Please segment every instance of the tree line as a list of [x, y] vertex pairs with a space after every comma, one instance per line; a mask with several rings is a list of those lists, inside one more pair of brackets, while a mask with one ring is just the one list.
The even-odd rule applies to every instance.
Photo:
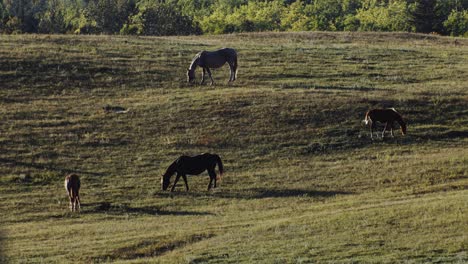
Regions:
[[431, 33], [468, 37], [468, 0], [43, 0], [0, 0], [0, 33], [6, 34], [25, 33], [66, 34], [113, 34], [136, 35], [170, 35], [219, 34], [241, 32], [276, 31], [397, 31]]

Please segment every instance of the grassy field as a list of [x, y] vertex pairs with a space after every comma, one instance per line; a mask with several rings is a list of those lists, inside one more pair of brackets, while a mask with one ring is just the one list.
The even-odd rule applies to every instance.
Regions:
[[[468, 40], [403, 33], [261, 33], [214, 36], [148, 38], [144, 37], [90, 36], [0, 35], [0, 263], [101, 263], [306, 263], [315, 262], [348, 263], [467, 263], [468, 256]], [[216, 191], [207, 192], [208, 175], [189, 177], [190, 193], [180, 183], [175, 193], [160, 192], [160, 176], [171, 162], [181, 154], [194, 155], [204, 152], [218, 153], [223, 159], [226, 172]], [[238, 80], [229, 86], [227, 66], [213, 72], [216, 86], [187, 85], [185, 72], [195, 53], [226, 46], [236, 48], [239, 54]], [[370, 141], [368, 129], [361, 124], [366, 110], [374, 107], [395, 107], [408, 120], [408, 136]], [[63, 177], [72, 171], [82, 178], [82, 213], [69, 213]], [[104, 105], [117, 105], [131, 109], [127, 114], [106, 114], [101, 110]]]

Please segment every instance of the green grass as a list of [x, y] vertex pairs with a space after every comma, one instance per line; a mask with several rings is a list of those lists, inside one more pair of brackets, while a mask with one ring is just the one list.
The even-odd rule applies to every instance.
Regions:
[[[468, 262], [468, 90], [468, 40], [403, 33], [259, 33], [215, 36], [142, 38], [138, 37], [18, 35], [0, 36], [0, 262], [23, 263], [109, 262], [116, 263], [286, 263], [332, 262], [345, 263], [385, 263]], [[204, 152], [218, 153], [223, 158], [226, 171], [219, 189], [206, 192], [207, 175], [189, 177], [190, 193], [180, 185], [175, 193], [160, 191], [160, 176], [171, 162], [181, 154], [194, 155]], [[186, 85], [185, 71], [195, 53], [203, 49], [210, 50], [225, 46], [236, 48], [239, 54], [238, 81], [228, 86], [228, 67], [213, 71], [216, 86]], [[367, 109], [373, 107], [395, 107], [408, 121], [408, 136], [371, 141], [368, 129], [360, 124]], [[82, 213], [69, 213], [62, 178], [71, 171], [79, 174], [82, 180]], [[106, 114], [100, 109], [107, 104], [131, 108], [128, 114]]]

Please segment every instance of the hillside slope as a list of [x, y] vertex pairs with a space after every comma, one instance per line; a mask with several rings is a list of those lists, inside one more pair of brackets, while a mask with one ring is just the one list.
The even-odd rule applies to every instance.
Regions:
[[[346, 262], [468, 262], [468, 176], [468, 40], [401, 33], [260, 33], [214, 36], [144, 38], [137, 37], [14, 35], [0, 37], [0, 158], [1, 262], [22, 263], [110, 262], [122, 263], [183, 262], [199, 263]], [[222, 157], [226, 171], [219, 188], [211, 192], [206, 191], [207, 175], [189, 177], [190, 193], [180, 183], [175, 193], [160, 192], [160, 176], [178, 155], [195, 155], [203, 152], [217, 153]], [[193, 56], [201, 50], [212, 50], [221, 47], [234, 47], [239, 53], [238, 81], [228, 86], [228, 67], [213, 71], [216, 86], [186, 85], [185, 72]], [[408, 122], [408, 135], [371, 141], [368, 130], [361, 122], [367, 110], [375, 107], [395, 107]], [[82, 178], [82, 212], [78, 214], [68, 212], [63, 177], [72, 171]], [[101, 108], [107, 105], [126, 107], [130, 112], [123, 114], [104, 113]]]

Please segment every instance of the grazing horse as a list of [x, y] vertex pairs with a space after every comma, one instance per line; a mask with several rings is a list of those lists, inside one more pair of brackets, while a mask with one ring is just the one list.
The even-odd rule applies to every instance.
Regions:
[[64, 185], [69, 197], [70, 205], [70, 209], [72, 212], [75, 211], [79, 211], [80, 209], [80, 200], [79, 193], [80, 185], [81, 185], [79, 177], [75, 174], [70, 174], [65, 177]]
[[203, 70], [201, 82], [200, 85], [204, 83], [205, 75], [206, 71], [211, 80], [211, 85], [213, 85], [214, 81], [211, 74], [210, 68], [219, 68], [223, 66], [227, 62], [230, 68], [230, 77], [229, 82], [233, 82], [236, 78], [237, 70], [237, 54], [235, 50], [230, 48], [225, 48], [214, 51], [202, 51], [197, 54], [193, 59], [190, 66], [187, 71], [188, 82], [191, 83], [195, 80], [195, 70], [197, 66], [200, 66]]
[[198, 175], [207, 170], [210, 178], [210, 181], [208, 185], [208, 190], [210, 190], [214, 180], [214, 188], [216, 188], [217, 176], [215, 170], [216, 165], [218, 165], [220, 176], [222, 176], [223, 172], [223, 165], [221, 159], [218, 155], [214, 154], [204, 153], [204, 154], [192, 157], [188, 156], [181, 156], [172, 163], [161, 178], [161, 182], [162, 190], [166, 190], [170, 184], [170, 179], [173, 174], [177, 173], [174, 183], [170, 191], [173, 192], [181, 175], [185, 183], [186, 189], [188, 192], [189, 188], [186, 175]]
[[385, 132], [389, 127], [393, 138], [393, 124], [395, 121], [399, 123], [401, 130], [402, 135], [406, 135], [407, 128], [406, 124], [403, 120], [402, 116], [393, 108], [388, 109], [374, 109], [370, 110], [366, 113], [365, 118], [363, 121], [366, 125], [370, 125], [371, 139], [373, 139], [373, 131], [376, 127], [376, 122], [385, 123], [384, 129], [382, 133], [382, 140], [385, 136]]

